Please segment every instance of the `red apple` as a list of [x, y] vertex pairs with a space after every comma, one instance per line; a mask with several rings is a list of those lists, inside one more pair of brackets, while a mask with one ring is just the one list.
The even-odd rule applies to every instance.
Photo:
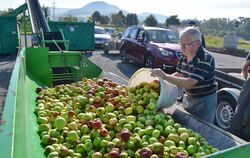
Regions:
[[126, 142], [130, 139], [130, 136], [131, 134], [129, 130], [126, 129], [124, 130], [120, 133], [120, 137], [121, 141]]
[[70, 110], [72, 111], [68, 111], [68, 115], [69, 117], [73, 117], [74, 115], [74, 111]]
[[100, 132], [100, 136], [103, 137], [107, 137], [108, 135], [108, 130], [106, 129], [101, 129]]
[[95, 120], [91, 122], [91, 128], [98, 130], [99, 129], [102, 127], [102, 122], [99, 120]]

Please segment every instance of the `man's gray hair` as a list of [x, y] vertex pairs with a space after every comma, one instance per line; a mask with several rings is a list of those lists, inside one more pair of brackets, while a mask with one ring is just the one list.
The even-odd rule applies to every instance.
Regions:
[[189, 26], [191, 27], [186, 27], [185, 29], [180, 32], [180, 39], [183, 37], [192, 38], [193, 41], [197, 40], [202, 41], [202, 35], [200, 31], [195, 27]]

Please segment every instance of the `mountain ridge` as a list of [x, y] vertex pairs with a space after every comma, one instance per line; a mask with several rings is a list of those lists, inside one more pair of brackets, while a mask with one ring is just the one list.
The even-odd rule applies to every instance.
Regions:
[[[111, 4], [109, 4], [103, 1], [96, 1], [87, 4], [84, 6], [80, 8], [71, 9], [67, 8], [55, 8], [56, 15], [57, 17], [70, 15], [82, 18], [85, 20], [95, 12], [93, 11], [97, 11], [101, 13], [101, 15], [108, 15], [108, 16], [112, 13], [117, 13], [120, 11], [122, 11], [124, 15], [128, 15], [126, 14], [131, 13], [133, 12], [130, 12]], [[166, 18], [170, 17], [168, 16], [155, 13], [145, 12], [143, 13], [137, 14], [138, 18], [139, 21], [143, 22], [146, 18], [148, 16], [151, 14], [155, 16], [155, 17], [159, 23], [165, 23]], [[53, 9], [51, 8], [50, 7], [50, 12], [53, 13]]]

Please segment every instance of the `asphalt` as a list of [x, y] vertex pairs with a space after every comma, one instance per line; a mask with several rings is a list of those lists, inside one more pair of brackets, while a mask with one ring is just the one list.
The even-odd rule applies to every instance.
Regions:
[[14, 68], [15, 62], [16, 57], [14, 56], [0, 56], [0, 120], [1, 120], [3, 108], [4, 108], [5, 99], [8, 89], [9, 83], [11, 76], [13, 68]]

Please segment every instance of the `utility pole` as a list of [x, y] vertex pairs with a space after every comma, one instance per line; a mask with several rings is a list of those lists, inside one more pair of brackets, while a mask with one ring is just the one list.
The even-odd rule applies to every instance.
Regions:
[[56, 20], [55, 15], [55, 0], [53, 0], [53, 20], [55, 21]]

